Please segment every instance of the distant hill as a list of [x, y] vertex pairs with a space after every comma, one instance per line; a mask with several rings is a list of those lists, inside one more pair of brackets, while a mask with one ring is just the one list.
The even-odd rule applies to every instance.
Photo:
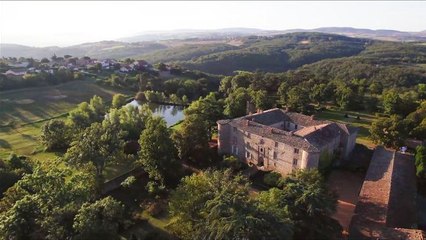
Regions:
[[154, 31], [144, 32], [137, 35], [118, 39], [119, 41], [130, 42], [152, 41], [156, 41], [176, 39], [190, 39], [194, 38], [205, 39], [216, 39], [231, 38], [247, 36], [254, 35], [270, 35], [269, 31], [259, 29], [251, 28], [224, 28], [226, 29], [204, 30], [186, 30], [160, 31]]
[[241, 45], [237, 46], [233, 46], [224, 44], [217, 44], [193, 46], [181, 46], [170, 49], [160, 50], [139, 56], [151, 62], [174, 62], [188, 68], [218, 74], [229, 74], [236, 70], [246, 70], [251, 71], [259, 69], [265, 71], [273, 71], [277, 72], [295, 68], [327, 58], [336, 58], [356, 55], [365, 49], [366, 44], [369, 44], [372, 40], [352, 38], [340, 35], [317, 33], [291, 33], [287, 34], [267, 37], [259, 36], [255, 36], [240, 38]]
[[344, 35], [352, 37], [364, 38], [368, 38], [380, 40], [395, 41], [426, 41], [426, 31], [418, 32], [405, 32], [392, 30], [380, 29], [379, 30], [363, 29], [344, 27], [330, 27], [328, 28], [322, 28], [312, 29], [315, 31], [326, 33], [330, 33]]
[[130, 43], [114, 41], [100, 41], [102, 42], [87, 43], [66, 47], [45, 47], [41, 48], [12, 44], [0, 44], [1, 52], [1, 57], [31, 57], [39, 59], [46, 57], [50, 57], [54, 54], [61, 56], [68, 54], [77, 57], [88, 56], [96, 58], [122, 58], [146, 53], [167, 48], [165, 45], [152, 42]]
[[[266, 30], [251, 28], [229, 28], [213, 30], [186, 30], [147, 32], [142, 33], [131, 37], [121, 38], [116, 41], [104, 41], [91, 43], [87, 43], [66, 47], [31, 47], [13, 44], [0, 44], [0, 57], [29, 57], [38, 58], [49, 57], [55, 54], [59, 56], [67, 54], [74, 56], [89, 56], [97, 58], [119, 58], [147, 56], [154, 61], [162, 61], [191, 60], [186, 57], [199, 57], [208, 53], [234, 49], [236, 45], [239, 46], [249, 37], [271, 37], [290, 33], [307, 32], [317, 32], [331, 34], [337, 34], [357, 38], [364, 38], [381, 40], [410, 42], [413, 41], [419, 41], [426, 42], [426, 30], [421, 32], [406, 32], [391, 30], [381, 30], [361, 29], [345, 27], [326, 27], [328, 28], [306, 29], [272, 30]], [[167, 49], [167, 51], [159, 52], [158, 51]], [[172, 56], [167, 56], [169, 52]]]
[[316, 32], [336, 34], [344, 35], [350, 37], [367, 38], [392, 41], [426, 41], [426, 30], [421, 32], [407, 32], [392, 30], [379, 30], [363, 29], [347, 27], [323, 27], [325, 28], [307, 29], [270, 30], [266, 30], [251, 28], [230, 28], [211, 30], [182, 30], [168, 31], [146, 32], [133, 36], [119, 39], [117, 40], [127, 42], [150, 41], [159, 41], [169, 39], [177, 39], [200, 38], [204, 39], [223, 38], [230, 38], [252, 36], [250, 35], [259, 36], [270, 36], [298, 32]]

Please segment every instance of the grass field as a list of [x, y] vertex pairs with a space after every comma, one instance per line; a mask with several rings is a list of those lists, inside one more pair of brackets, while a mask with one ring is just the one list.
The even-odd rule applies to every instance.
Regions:
[[38, 88], [31, 88], [7, 91], [0, 92], [0, 158], [7, 156], [12, 152], [23, 155], [32, 155], [41, 159], [51, 157], [49, 154], [39, 153], [43, 149], [39, 142], [40, 128], [46, 120], [57, 117], [61, 118], [80, 103], [89, 100], [95, 95], [101, 96], [106, 101], [110, 101], [112, 97], [117, 91], [100, 86], [96, 84], [90, 79], [85, 81], [75, 81], [55, 86], [51, 86]]
[[87, 101], [94, 95], [100, 96], [106, 100], [110, 100], [113, 94], [117, 93], [118, 91], [97, 85], [91, 80], [87, 80], [83, 81], [74, 81], [55, 86], [50, 86], [38, 88], [31, 88], [7, 91], [1, 92], [0, 102], [1, 106], [0, 111], [0, 126], [7, 126], [9, 125], [18, 126], [23, 124], [50, 118], [60, 115], [67, 112], [83, 101]]
[[[375, 115], [360, 112], [342, 111], [335, 108], [330, 108], [319, 113], [317, 116], [320, 119], [329, 120], [349, 124], [355, 127], [358, 127], [359, 129], [357, 140], [357, 142], [370, 148], [374, 147], [375, 145], [369, 137], [369, 131], [372, 121], [376, 118]], [[358, 115], [361, 119], [355, 119]], [[348, 118], [345, 117], [345, 114], [348, 114]]]

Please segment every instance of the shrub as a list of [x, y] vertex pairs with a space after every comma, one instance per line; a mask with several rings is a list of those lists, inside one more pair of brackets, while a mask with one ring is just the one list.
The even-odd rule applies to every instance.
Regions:
[[130, 176], [126, 178], [121, 184], [122, 187], [127, 188], [131, 187], [134, 183], [135, 183], [136, 179], [134, 176]]
[[279, 183], [281, 178], [281, 174], [280, 174], [276, 172], [270, 172], [264, 175], [263, 182], [267, 185], [273, 187], [279, 187], [280, 183]]
[[144, 92], [138, 92], [135, 97], [136, 100], [141, 101], [145, 101], [146, 100]]
[[239, 161], [237, 157], [230, 155], [232, 156], [225, 156], [224, 159], [224, 166], [228, 168], [230, 168], [234, 171], [237, 171], [242, 169], [243, 165], [244, 164], [240, 161]]

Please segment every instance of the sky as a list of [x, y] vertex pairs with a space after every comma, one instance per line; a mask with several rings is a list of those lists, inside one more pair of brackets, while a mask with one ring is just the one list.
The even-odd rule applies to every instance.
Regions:
[[214, 29], [236, 27], [256, 28], [270, 30], [281, 30], [298, 28], [307, 29], [322, 27], [350, 27], [376, 29], [390, 29], [404, 31], [421, 31], [426, 30], [426, 2], [415, 1], [411, 2], [383, 1], [372, 2], [368, 1], [344, 1], [340, 2], [332, 1], [303, 1], [299, 2], [277, 1], [232, 1], [159, 1], [155, 2], [141, 1], [117, 2], [87, 1], [41, 2], [5, 1], [1, 0], [0, 5], [0, 43], [12, 43], [38, 47], [49, 46], [67, 46], [81, 43], [115, 39], [132, 36], [145, 31], [160, 31], [180, 29]]

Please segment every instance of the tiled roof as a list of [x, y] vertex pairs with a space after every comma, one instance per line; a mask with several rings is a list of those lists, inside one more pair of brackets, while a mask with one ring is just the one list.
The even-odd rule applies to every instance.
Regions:
[[[263, 112], [241, 117], [240, 118], [219, 120], [217, 123], [222, 125], [227, 124], [245, 131], [268, 138], [275, 140], [273, 141], [283, 142], [291, 146], [311, 152], [318, 152], [320, 148], [328, 143], [339, 135], [342, 131], [349, 134], [353, 131], [357, 131], [356, 128], [349, 127], [344, 124], [338, 124], [330, 121], [316, 120], [310, 116], [305, 115], [298, 113], [284, 111], [278, 108], [274, 108]], [[269, 126], [283, 121], [289, 121], [300, 126], [304, 126], [304, 128], [294, 132], [286, 131], [271, 127]]]
[[340, 135], [342, 130], [341, 129], [336, 123], [326, 123], [328, 124], [323, 124], [304, 128], [295, 132], [294, 134], [304, 138], [310, 143], [319, 148], [322, 146], [329, 144], [330, 142], [331, 141]]
[[230, 125], [244, 131], [264, 137], [271, 139], [278, 142], [282, 142], [294, 147], [299, 148], [305, 150], [309, 152], [319, 152], [319, 149], [305, 140], [304, 138], [292, 134], [293, 133], [277, 129], [278, 128], [272, 128], [255, 122], [249, 121], [247, 125], [247, 120], [241, 119], [237, 119], [229, 122]]
[[313, 116], [308, 116], [303, 114], [292, 112], [285, 112], [282, 110], [280, 111], [283, 111], [288, 119], [294, 123], [299, 125], [307, 127], [323, 124], [327, 123], [331, 123], [331, 121], [321, 120], [316, 120], [311, 117]]

